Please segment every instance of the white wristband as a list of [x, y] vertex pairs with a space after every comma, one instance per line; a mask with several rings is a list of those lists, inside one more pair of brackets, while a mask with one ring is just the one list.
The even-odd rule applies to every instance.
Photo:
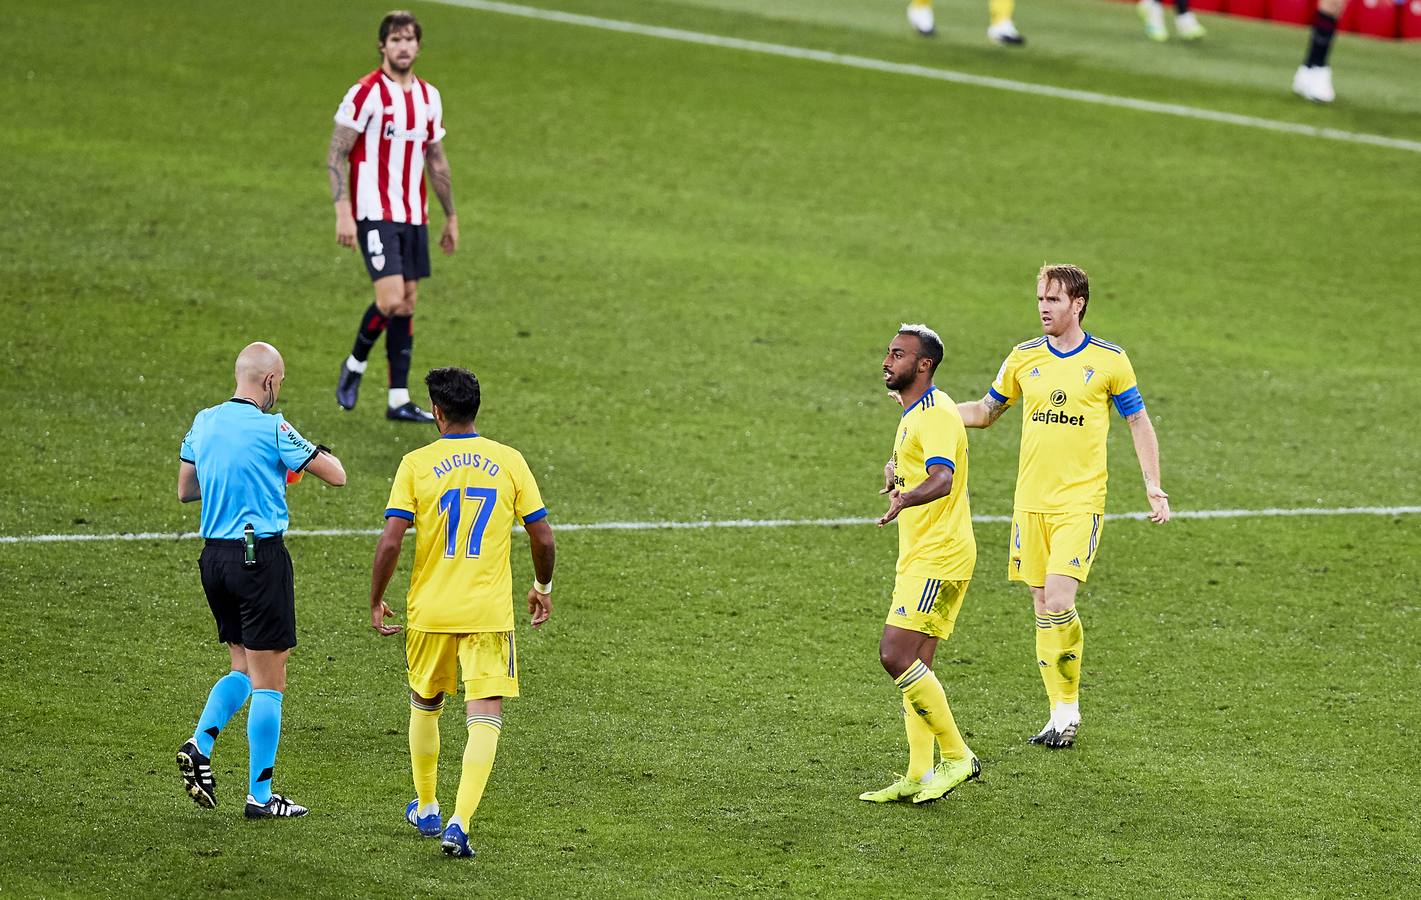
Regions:
[[552, 582], [550, 581], [545, 584], [539, 582], [535, 577], [533, 584], [533, 589], [539, 593], [547, 595], [550, 595], [552, 587]]

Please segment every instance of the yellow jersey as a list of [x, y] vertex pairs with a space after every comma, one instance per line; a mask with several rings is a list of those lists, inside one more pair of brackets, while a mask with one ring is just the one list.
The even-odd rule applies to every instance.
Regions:
[[967, 433], [955, 404], [946, 393], [932, 386], [919, 400], [903, 412], [897, 431], [893, 454], [896, 488], [901, 492], [911, 491], [927, 479], [929, 466], [945, 465], [954, 472], [951, 493], [929, 503], [904, 509], [898, 514], [899, 548], [897, 574], [956, 581], [969, 580], [975, 567], [976, 551], [968, 494], [968, 454]]
[[528, 525], [547, 516], [536, 482], [523, 456], [515, 449], [474, 433], [449, 435], [403, 456], [394, 480], [385, 515], [411, 520], [416, 528], [415, 555], [407, 602], [407, 625], [414, 630], [443, 633], [466, 633], [514, 630], [510, 560], [511, 531], [516, 521]]
[[1047, 513], [1066, 512], [1104, 513], [1107, 481], [1107, 437], [1112, 403], [1123, 418], [1139, 411], [1144, 405], [1131, 364], [1123, 348], [1086, 334], [1080, 346], [1062, 353], [1051, 346], [1045, 336], [1018, 344], [1003, 363], [989, 393], [1005, 405], [1022, 399], [1023, 417], [1015, 507], [1022, 511]]

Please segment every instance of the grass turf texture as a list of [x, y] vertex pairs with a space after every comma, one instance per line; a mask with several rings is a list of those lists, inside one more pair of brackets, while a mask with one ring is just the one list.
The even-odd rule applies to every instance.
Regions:
[[[1043, 717], [1024, 596], [1001, 582], [1003, 527], [979, 527], [982, 559], [961, 625], [938, 666], [988, 779], [929, 810], [871, 810], [851, 797], [885, 782], [905, 754], [892, 690], [873, 659], [894, 557], [892, 535], [869, 529], [563, 535], [557, 619], [521, 640], [526, 698], [513, 704], [468, 867], [430, 867], [433, 849], [399, 820], [408, 787], [399, 647], [363, 627], [369, 540], [295, 539], [302, 608], [277, 787], [317, 810], [308, 821], [252, 828], [236, 819], [246, 760], [241, 717], [217, 750], [224, 810], [203, 815], [180, 794], [170, 758], [220, 669], [188, 544], [1, 546], [0, 586], [15, 624], [1, 666], [0, 738], [12, 748], [0, 887], [23, 893], [267, 888], [400, 894], [476, 883], [511, 893], [884, 892], [923, 869], [968, 892], [1022, 893], [1065, 884], [1083, 893], [1381, 893], [1417, 878], [1420, 825], [1406, 798], [1414, 755], [1416, 521], [1351, 519], [1111, 524], [1087, 595], [1086, 732], [1076, 753], [1046, 756], [1019, 745]], [[419, 71], [443, 89], [465, 245], [423, 288], [414, 365], [468, 364], [486, 383], [481, 430], [525, 450], [557, 521], [871, 514], [895, 415], [875, 377], [884, 344], [901, 318], [937, 324], [951, 348], [938, 382], [958, 398], [979, 396], [1011, 343], [1033, 335], [1032, 276], [1043, 258], [1076, 260], [1097, 280], [1088, 326], [1130, 350], [1164, 445], [1166, 484], [1179, 508], [1414, 503], [1416, 357], [1407, 297], [1420, 259], [1409, 234], [1418, 185], [1416, 156], [421, 5], [427, 44]], [[381, 351], [357, 412], [341, 414], [329, 393], [369, 290], [357, 260], [334, 246], [322, 164], [330, 114], [345, 87], [372, 65], [378, 5], [303, 6], [264, 22], [227, 3], [142, 9], [60, 2], [31, 11], [4, 87], [26, 110], [0, 138], [12, 174], [2, 273], [14, 327], [1, 338], [8, 469], [0, 534], [192, 529], [197, 515], [172, 499], [177, 446], [194, 410], [227, 396], [232, 355], [247, 339], [273, 340], [289, 361], [282, 408], [306, 435], [337, 447], [353, 479], [342, 492], [303, 482], [291, 492], [296, 527], [376, 527], [397, 458], [429, 436], [380, 419]], [[940, 4], [940, 43], [907, 36], [898, 4], [792, 4], [752, 17], [732, 4], [608, 3], [569, 9], [1413, 138], [1415, 101], [1396, 97], [1418, 49], [1341, 37], [1335, 65], [1358, 80], [1336, 110], [1314, 110], [1282, 94], [1306, 33], [1214, 18], [1204, 48], [1147, 46], [1129, 7], [1080, 2], [1021, 9], [1031, 48], [1014, 56], [984, 45], [976, 6]], [[973, 440], [976, 511], [1008, 511], [1019, 425], [1016, 413]], [[1125, 428], [1113, 438], [1114, 511], [1143, 507]], [[461, 736], [450, 712], [444, 771], [447, 809]]]

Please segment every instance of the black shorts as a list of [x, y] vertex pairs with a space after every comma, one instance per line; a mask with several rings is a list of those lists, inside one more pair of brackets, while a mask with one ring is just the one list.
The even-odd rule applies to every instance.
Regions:
[[427, 226], [393, 222], [362, 220], [357, 223], [358, 246], [372, 281], [394, 275], [401, 275], [405, 281], [415, 281], [429, 277], [431, 273]]
[[199, 568], [203, 587], [217, 626], [218, 641], [243, 645], [250, 650], [285, 650], [296, 646], [294, 591], [294, 573], [290, 557], [280, 536], [260, 539], [256, 549], [254, 566], [244, 565], [245, 551], [242, 540], [207, 540], [199, 560]]

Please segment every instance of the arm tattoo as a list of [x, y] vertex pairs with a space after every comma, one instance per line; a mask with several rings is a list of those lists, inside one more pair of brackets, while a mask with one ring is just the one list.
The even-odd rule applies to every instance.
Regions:
[[436, 142], [428, 145], [426, 149], [426, 161], [432, 187], [441, 204], [446, 217], [455, 216], [450, 166], [442, 147], [442, 142]]
[[1133, 413], [1126, 417], [1126, 422], [1132, 425], [1143, 419], [1147, 419], [1147, 414], [1145, 410], [1141, 409], [1134, 413]]
[[995, 422], [1002, 414], [1006, 410], [1006, 405], [989, 393], [983, 397], [982, 402], [986, 412], [988, 424]]
[[337, 124], [334, 128], [329, 148], [327, 161], [332, 201], [338, 203], [346, 197], [350, 151], [359, 136], [357, 132], [345, 126]]

